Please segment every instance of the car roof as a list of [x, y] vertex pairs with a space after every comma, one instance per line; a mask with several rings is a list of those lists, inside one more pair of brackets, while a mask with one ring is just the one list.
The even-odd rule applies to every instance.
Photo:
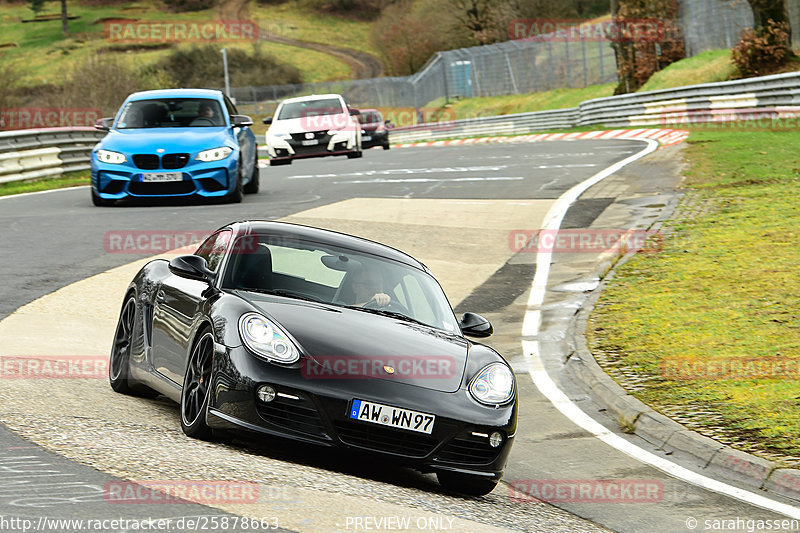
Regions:
[[339, 99], [344, 100], [341, 94], [330, 93], [328, 94], [314, 94], [306, 96], [296, 97], [285, 99], [281, 103], [316, 100], [328, 98], [335, 98]]
[[189, 88], [183, 88], [179, 89], [166, 89], [142, 91], [131, 94], [128, 98], [129, 101], [148, 99], [167, 98], [206, 98], [220, 100], [222, 99], [222, 92], [218, 90]]
[[246, 220], [225, 225], [233, 229], [236, 236], [252, 234], [269, 234], [290, 237], [324, 244], [328, 244], [393, 260], [427, 272], [425, 265], [407, 254], [389, 246], [366, 239], [338, 232], [298, 224], [281, 222], [256, 220]]

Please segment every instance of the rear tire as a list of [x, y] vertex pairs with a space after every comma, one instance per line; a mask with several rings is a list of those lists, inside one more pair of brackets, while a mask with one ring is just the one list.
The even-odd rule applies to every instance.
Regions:
[[206, 328], [200, 335], [194, 343], [188, 362], [181, 392], [180, 411], [182, 431], [189, 437], [204, 440], [210, 440], [213, 434], [212, 430], [206, 423], [206, 414], [210, 397], [212, 372], [214, 352], [214, 337], [212, 332]]
[[388, 150], [390, 149], [390, 145], [387, 141], [386, 143], [382, 145], [383, 150]]
[[113, 390], [117, 393], [148, 398], [154, 398], [158, 396], [157, 392], [143, 385], [138, 384], [130, 378], [130, 356], [133, 344], [133, 332], [135, 327], [136, 313], [136, 302], [134, 294], [129, 294], [126, 298], [122, 307], [111, 351], [109, 369], [109, 382]]
[[258, 193], [260, 185], [259, 181], [260, 175], [258, 156], [256, 152], [254, 159], [254, 166], [252, 175], [250, 180], [246, 186], [244, 186], [243, 190], [244, 194], [254, 194]]
[[436, 474], [439, 482], [445, 489], [467, 495], [474, 496], [483, 496], [489, 494], [497, 485], [499, 480], [471, 475], [452, 472], [441, 471]]

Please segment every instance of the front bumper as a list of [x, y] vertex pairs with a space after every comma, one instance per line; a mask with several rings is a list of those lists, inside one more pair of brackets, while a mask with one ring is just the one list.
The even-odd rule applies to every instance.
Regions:
[[294, 134], [288, 138], [280, 138], [271, 135], [266, 138], [266, 146], [269, 159], [289, 159], [319, 157], [347, 154], [357, 150], [358, 146], [357, 140], [353, 132], [344, 131], [331, 134], [324, 132], [309, 132], [313, 137], [306, 140], [304, 134]]
[[[151, 198], [156, 197], [182, 197], [195, 195], [203, 197], [222, 197], [232, 192], [236, 185], [238, 153], [234, 152], [223, 160], [207, 163], [191, 160], [183, 167], [176, 169], [153, 168], [143, 169], [136, 166], [132, 161], [132, 157], [128, 157], [129, 161], [122, 164], [111, 164], [99, 162], [92, 156], [91, 177], [92, 186], [100, 198], [108, 200], [117, 200], [129, 197]], [[181, 181], [150, 182], [144, 181], [143, 176], [150, 173], [181, 173]]]
[[[498, 409], [482, 406], [473, 400], [463, 388], [452, 394], [381, 379], [339, 380], [306, 378], [297, 368], [283, 368], [258, 359], [242, 347], [228, 349], [226, 355], [215, 358], [214, 381], [207, 419], [209, 426], [219, 429], [240, 431], [244, 429], [255, 433], [281, 436], [313, 444], [343, 448], [376, 455], [428, 472], [446, 470], [497, 479], [501, 477], [510, 452], [516, 430], [517, 410], [516, 402]], [[348, 419], [348, 414], [354, 398], [386, 404], [436, 415], [432, 434], [426, 434]], [[265, 403], [257, 399], [256, 388], [265, 384], [273, 386], [279, 394], [272, 402]], [[498, 448], [490, 447], [488, 435], [498, 430], [506, 437]]]
[[389, 143], [387, 131], [380, 131], [372, 132], [369, 131], [362, 133], [362, 148], [369, 148], [377, 146], [383, 146]]

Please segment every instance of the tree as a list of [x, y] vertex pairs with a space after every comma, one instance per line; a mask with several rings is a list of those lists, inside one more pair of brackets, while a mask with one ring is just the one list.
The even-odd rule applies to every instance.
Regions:
[[[67, 5], [66, 0], [60, 0], [62, 29], [62, 34], [65, 38], [69, 35]], [[35, 15], [40, 13], [44, 9], [44, 5], [47, 0], [27, 0], [30, 8], [34, 13]]]
[[768, 21], [772, 20], [778, 23], [785, 22], [789, 22], [786, 8], [784, 0], [747, 0], [753, 12], [755, 28], [761, 28], [766, 26]]

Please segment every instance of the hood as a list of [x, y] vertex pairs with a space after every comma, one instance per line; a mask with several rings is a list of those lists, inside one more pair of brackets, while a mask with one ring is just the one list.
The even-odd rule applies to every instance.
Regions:
[[317, 117], [304, 117], [292, 119], [275, 120], [268, 130], [267, 134], [289, 133], [289, 134], [315, 131], [338, 130], [344, 130], [358, 128], [360, 132], [360, 125], [347, 114], [341, 113], [341, 114], [321, 116]]
[[224, 146], [235, 147], [230, 138], [230, 129], [226, 127], [207, 127], [195, 128], [158, 128], [119, 130], [111, 130], [101, 143], [102, 148], [126, 153], [137, 152], [150, 153], [159, 148], [165, 149], [166, 153], [185, 152], [198, 152], [202, 150]]
[[[301, 370], [311, 379], [385, 379], [445, 392], [454, 392], [459, 389], [466, 364], [470, 343], [463, 337], [411, 322], [358, 310], [249, 292], [237, 293], [272, 319], [298, 343], [302, 356]], [[384, 365], [395, 368], [394, 374], [387, 374]]]

